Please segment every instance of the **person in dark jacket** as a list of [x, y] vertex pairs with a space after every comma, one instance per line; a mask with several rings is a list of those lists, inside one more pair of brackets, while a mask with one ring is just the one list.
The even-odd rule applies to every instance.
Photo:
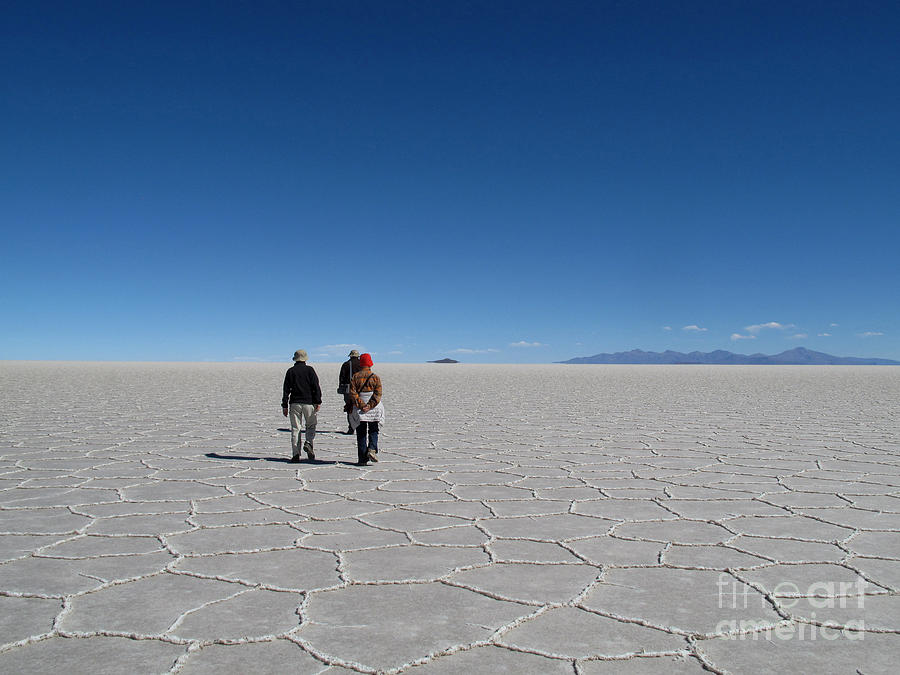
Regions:
[[314, 460], [315, 456], [313, 444], [316, 432], [317, 416], [322, 400], [321, 390], [316, 372], [312, 367], [307, 365], [307, 351], [300, 349], [293, 354], [294, 365], [286, 373], [283, 386], [282, 413], [286, 418], [290, 413], [291, 433], [292, 463], [299, 463], [300, 456], [301, 419], [305, 420], [306, 430], [306, 438], [303, 447], [310, 461]]
[[340, 370], [338, 391], [343, 394], [344, 402], [344, 411], [347, 415], [348, 425], [348, 429], [344, 434], [351, 435], [355, 432], [350, 422], [350, 415], [353, 409], [353, 400], [349, 392], [352, 375], [360, 370], [360, 365], [359, 360], [360, 354], [358, 350], [354, 349], [349, 352], [349, 359], [343, 363]]

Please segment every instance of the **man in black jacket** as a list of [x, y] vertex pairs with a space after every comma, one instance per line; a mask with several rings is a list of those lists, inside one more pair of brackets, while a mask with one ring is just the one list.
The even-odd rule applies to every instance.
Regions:
[[343, 394], [344, 402], [344, 411], [347, 415], [348, 423], [348, 429], [345, 434], [350, 435], [354, 433], [354, 429], [350, 423], [350, 414], [353, 408], [353, 402], [349, 392], [349, 388], [353, 373], [360, 371], [360, 366], [359, 362], [360, 354], [358, 350], [354, 349], [349, 352], [349, 359], [343, 363], [340, 370], [338, 391]]
[[294, 366], [287, 370], [283, 386], [282, 413], [286, 418], [290, 413], [292, 457], [290, 463], [298, 463], [300, 459], [301, 418], [306, 421], [306, 439], [303, 447], [310, 461], [315, 459], [313, 444], [316, 432], [317, 416], [322, 400], [322, 396], [318, 378], [314, 369], [306, 364], [307, 352], [300, 348], [293, 355]]

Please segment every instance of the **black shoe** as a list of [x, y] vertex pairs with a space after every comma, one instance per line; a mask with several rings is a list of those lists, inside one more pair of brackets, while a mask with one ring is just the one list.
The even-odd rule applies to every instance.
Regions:
[[300, 463], [300, 457], [298, 456], [292, 456], [292, 457], [289, 461], [289, 463]]
[[356, 466], [367, 466], [369, 462], [365, 461], [358, 461], [356, 464]]
[[344, 432], [341, 432], [345, 435], [350, 435], [354, 434], [354, 430], [352, 428], [348, 428], [348, 430]]

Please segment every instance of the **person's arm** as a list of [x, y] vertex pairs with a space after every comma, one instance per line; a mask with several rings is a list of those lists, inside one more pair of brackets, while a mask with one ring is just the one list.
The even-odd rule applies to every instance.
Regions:
[[354, 405], [361, 410], [365, 406], [364, 402], [360, 399], [359, 395], [359, 391], [357, 389], [357, 378], [353, 377], [350, 382], [350, 386], [349, 393], [351, 399]]
[[322, 394], [320, 385], [316, 371], [310, 368], [311, 374], [312, 394], [316, 412], [318, 412], [321, 406], [322, 400]]
[[288, 412], [288, 407], [290, 391], [290, 370], [285, 375], [283, 386], [282, 409], [283, 416], [287, 416]]
[[371, 397], [367, 403], [367, 409], [372, 409], [378, 405], [382, 397], [382, 385], [380, 377], [376, 374], [373, 374], [372, 379], [373, 387], [373, 392]]

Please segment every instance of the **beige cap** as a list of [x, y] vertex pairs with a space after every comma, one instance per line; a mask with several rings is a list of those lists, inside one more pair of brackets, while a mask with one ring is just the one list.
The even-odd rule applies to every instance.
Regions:
[[303, 362], [307, 361], [308, 356], [306, 350], [299, 349], [294, 352], [293, 361], [296, 362], [300, 361]]
[[360, 353], [358, 350], [354, 349], [352, 350], [351, 350], [348, 356], [352, 358], [353, 357], [357, 357], [357, 359], [360, 355]]

